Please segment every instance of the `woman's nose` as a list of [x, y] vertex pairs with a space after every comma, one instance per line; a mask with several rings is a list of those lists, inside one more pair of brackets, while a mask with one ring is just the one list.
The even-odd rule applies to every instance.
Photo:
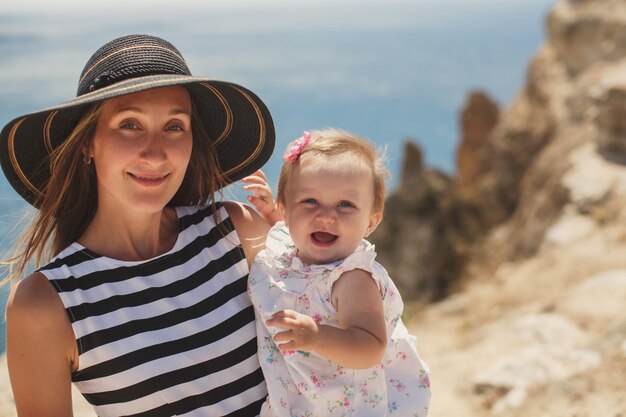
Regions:
[[163, 139], [159, 132], [151, 132], [146, 139], [145, 145], [142, 151], [142, 157], [149, 161], [159, 162], [166, 159], [166, 154]]

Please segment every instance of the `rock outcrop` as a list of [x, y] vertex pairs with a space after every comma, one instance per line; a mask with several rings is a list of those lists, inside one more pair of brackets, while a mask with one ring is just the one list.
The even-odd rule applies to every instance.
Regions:
[[420, 149], [413, 142], [407, 141], [404, 148], [404, 158], [402, 172], [398, 188], [386, 201], [385, 220], [371, 237], [377, 248], [378, 259], [386, 268], [405, 297], [430, 301], [443, 297], [449, 279], [458, 274], [458, 258], [455, 254], [446, 230], [445, 210], [442, 206], [446, 194], [450, 188], [450, 179], [444, 174], [436, 170], [424, 168]]
[[[619, 179], [626, 157], [626, 119], [624, 112], [626, 105], [626, 3], [621, 1], [570, 1], [560, 1], [548, 17], [548, 40], [531, 64], [526, 91], [534, 91], [532, 95], [526, 93], [517, 98], [516, 105], [534, 106], [550, 126], [543, 138], [540, 147], [531, 146], [539, 152], [527, 161], [516, 190], [518, 196], [512, 216], [493, 239], [493, 247], [503, 248], [501, 261], [534, 255], [544, 242], [549, 228], [574, 212], [584, 216], [595, 214], [594, 221], [603, 221], [596, 216], [605, 216], [615, 204], [610, 201], [624, 193], [619, 188]], [[521, 118], [515, 122], [531, 126], [535, 118]], [[496, 129], [508, 130], [505, 122]]]
[[[616, 205], [614, 198], [623, 193], [620, 173], [626, 158], [626, 2], [611, 0], [563, 0], [556, 4], [547, 19], [548, 39], [529, 65], [526, 84], [503, 113], [484, 92], [471, 92], [461, 114], [461, 140], [457, 151], [457, 174], [431, 192], [432, 171], [407, 161], [399, 190], [391, 195], [387, 223], [373, 239], [383, 252], [402, 250], [406, 264], [396, 264], [394, 278], [400, 280], [408, 295], [433, 301], [448, 293], [451, 285], [464, 276], [466, 259], [482, 258], [494, 264], [533, 256], [547, 240], [564, 238], [562, 230], [572, 228], [582, 230], [591, 222], [600, 222], [612, 215]], [[432, 254], [423, 258], [419, 255], [408, 257], [406, 246], [415, 248], [417, 240], [402, 240], [413, 232], [403, 230], [392, 243], [387, 237], [401, 229], [423, 230], [419, 251]], [[428, 196], [422, 203], [435, 210], [425, 217], [422, 209], [396, 212], [403, 217], [388, 221], [396, 215], [395, 206], [410, 207], [421, 196]], [[423, 259], [431, 260], [430, 266], [417, 266]], [[547, 234], [555, 224], [561, 229]], [[585, 217], [572, 220], [573, 214]]]
[[[451, 178], [432, 204], [441, 211], [433, 215], [444, 230], [429, 247], [448, 241], [452, 263], [462, 262], [456, 277], [444, 276], [448, 297], [423, 309], [412, 330], [420, 337], [422, 354], [431, 367], [434, 394], [430, 417], [490, 415], [509, 417], [534, 416], [626, 416], [625, 374], [626, 370], [626, 221], [626, 2], [622, 0], [559, 0], [547, 18], [548, 38], [529, 65], [526, 85], [490, 129], [486, 115], [495, 111], [480, 112], [476, 93], [470, 96], [463, 113], [459, 163], [457, 178]], [[475, 114], [484, 116], [476, 135], [467, 128]], [[412, 280], [426, 279], [415, 268]], [[416, 213], [412, 218], [417, 224], [424, 219]], [[455, 288], [448, 286], [454, 281], [463, 283]], [[433, 256], [439, 264], [449, 261]], [[404, 229], [399, 239], [410, 233]]]
[[482, 175], [489, 171], [490, 163], [486, 149], [491, 134], [497, 124], [500, 111], [497, 105], [485, 92], [471, 92], [461, 112], [461, 137], [456, 156], [457, 166], [456, 179], [460, 186], [470, 186]]

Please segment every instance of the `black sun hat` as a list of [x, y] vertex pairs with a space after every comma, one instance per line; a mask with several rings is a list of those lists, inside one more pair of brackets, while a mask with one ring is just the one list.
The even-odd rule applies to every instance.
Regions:
[[129, 35], [114, 40], [101, 47], [88, 61], [81, 74], [76, 98], [62, 104], [16, 118], [5, 126], [0, 134], [0, 163], [7, 179], [14, 189], [31, 204], [36, 206], [43, 195], [43, 191], [50, 177], [49, 156], [69, 136], [84, 113], [92, 104], [111, 98], [155, 88], [178, 85], [185, 86], [189, 91], [202, 123], [209, 137], [216, 145], [219, 165], [226, 178], [226, 183], [234, 182], [256, 171], [269, 159], [274, 148], [275, 134], [272, 118], [265, 104], [252, 91], [233, 83], [192, 76], [180, 52], [168, 42], [157, 37], [145, 35]]

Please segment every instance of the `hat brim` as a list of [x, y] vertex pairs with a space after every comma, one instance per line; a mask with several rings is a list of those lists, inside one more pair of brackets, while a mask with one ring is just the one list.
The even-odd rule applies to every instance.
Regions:
[[214, 141], [217, 148], [218, 161], [226, 183], [232, 183], [254, 172], [265, 164], [273, 152], [275, 137], [274, 125], [269, 111], [263, 102], [251, 91], [234, 83], [183, 75], [153, 75], [121, 81], [53, 107], [19, 117], [7, 124], [0, 134], [0, 161], [7, 180], [22, 197], [35, 207], [43, 195], [43, 190], [50, 177], [49, 156], [70, 134], [88, 107], [92, 104], [116, 97], [156, 88], [178, 85], [185, 86], [189, 91], [209, 138]]

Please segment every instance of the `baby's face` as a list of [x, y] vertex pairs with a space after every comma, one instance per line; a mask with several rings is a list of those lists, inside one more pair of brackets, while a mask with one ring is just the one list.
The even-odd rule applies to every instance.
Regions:
[[342, 163], [344, 158], [331, 157], [313, 160], [305, 156], [289, 181], [286, 191], [286, 207], [282, 208], [285, 221], [289, 228], [291, 236], [298, 250], [298, 255], [305, 264], [322, 264], [345, 258], [355, 250], [362, 239], [374, 230], [383, 216], [378, 213], [371, 213], [374, 201], [372, 175], [371, 170], [348, 163]]

